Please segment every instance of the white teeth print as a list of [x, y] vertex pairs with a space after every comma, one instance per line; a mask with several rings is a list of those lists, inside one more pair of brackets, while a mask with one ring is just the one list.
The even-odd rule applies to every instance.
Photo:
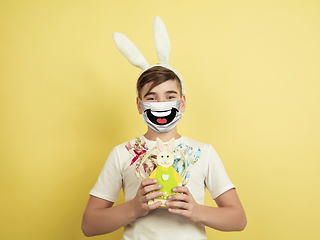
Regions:
[[167, 116], [171, 114], [171, 110], [167, 110], [169, 111], [158, 112], [154, 111], [151, 111], [152, 114], [157, 117], [163, 117]]
[[177, 124], [180, 120], [182, 116], [181, 117], [180, 106], [181, 100], [176, 101], [160, 102], [145, 102], [141, 101], [141, 104], [143, 112], [143, 121], [153, 130], [158, 133], [166, 133], [172, 130]]

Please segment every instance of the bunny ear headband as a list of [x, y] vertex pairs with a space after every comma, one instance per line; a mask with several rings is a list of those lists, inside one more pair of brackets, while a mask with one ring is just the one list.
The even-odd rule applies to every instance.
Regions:
[[143, 70], [139, 76], [144, 72], [149, 69], [155, 66], [161, 66], [166, 68], [172, 71], [177, 75], [180, 80], [182, 89], [182, 94], [185, 95], [185, 89], [183, 80], [179, 72], [169, 65], [169, 59], [171, 51], [170, 39], [169, 38], [166, 27], [160, 17], [156, 16], [153, 22], [153, 34], [155, 46], [156, 51], [159, 62], [160, 63], [150, 66], [147, 61], [143, 55], [139, 50], [124, 34], [115, 32], [113, 36], [115, 43], [120, 52], [128, 59], [130, 63], [137, 67], [141, 68]]

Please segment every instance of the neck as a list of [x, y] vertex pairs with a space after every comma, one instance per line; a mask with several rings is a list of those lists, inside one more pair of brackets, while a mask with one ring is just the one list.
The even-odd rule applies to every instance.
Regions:
[[152, 141], [156, 141], [157, 138], [160, 138], [162, 142], [167, 142], [173, 138], [178, 139], [182, 136], [177, 132], [177, 127], [174, 128], [170, 131], [166, 133], [158, 133], [153, 130], [149, 127], [148, 126], [148, 130], [144, 135], [145, 138]]

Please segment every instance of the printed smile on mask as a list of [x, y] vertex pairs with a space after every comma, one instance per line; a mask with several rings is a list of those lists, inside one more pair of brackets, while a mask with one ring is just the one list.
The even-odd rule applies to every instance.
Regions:
[[151, 111], [151, 109], [144, 110], [147, 114], [148, 119], [153, 123], [158, 125], [162, 125], [169, 124], [175, 118], [176, 114], [179, 111], [175, 108], [170, 109], [172, 110], [162, 111]]

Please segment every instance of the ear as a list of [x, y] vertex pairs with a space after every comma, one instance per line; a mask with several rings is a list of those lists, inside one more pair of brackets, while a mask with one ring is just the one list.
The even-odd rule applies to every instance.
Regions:
[[139, 114], [142, 114], [143, 113], [143, 109], [141, 103], [141, 101], [138, 96], [136, 99], [137, 108], [139, 112]]
[[181, 112], [185, 112], [186, 104], [186, 98], [184, 94], [181, 99], [180, 110]]
[[157, 148], [159, 152], [165, 151], [164, 150], [163, 141], [162, 143], [161, 139], [157, 138], [156, 143]]
[[167, 149], [169, 153], [170, 152], [173, 152], [175, 139], [173, 138], [169, 141]]

